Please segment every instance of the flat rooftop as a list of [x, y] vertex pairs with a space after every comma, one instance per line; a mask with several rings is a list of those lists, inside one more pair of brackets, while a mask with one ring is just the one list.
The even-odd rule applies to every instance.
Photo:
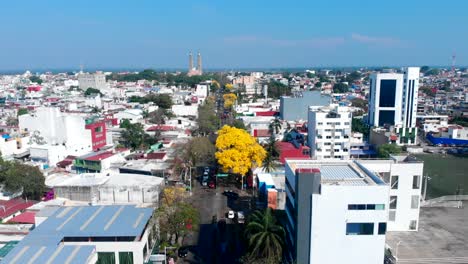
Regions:
[[[468, 263], [468, 226], [466, 222], [468, 215], [468, 206], [463, 208], [443, 207], [432, 208], [428, 207], [420, 207], [419, 230], [416, 232], [387, 232], [386, 237], [386, 243], [391, 249], [393, 255], [397, 254], [398, 259], [398, 263], [435, 263], [439, 264], [446, 263]], [[400, 243], [397, 251], [396, 248], [398, 243]]]
[[381, 185], [386, 184], [379, 178], [356, 161], [352, 160], [333, 161], [311, 160], [292, 160], [286, 159], [286, 162], [290, 168], [294, 171], [302, 169], [318, 169], [321, 174], [321, 180], [322, 184], [337, 185], [352, 185], [356, 186], [375, 185]]
[[2, 263], [29, 263], [33, 259], [33, 263], [85, 263], [95, 250], [94, 246], [83, 246], [67, 245], [61, 242], [64, 237], [137, 237], [141, 235], [153, 212], [153, 208], [138, 208], [132, 205], [110, 205], [108, 206], [80, 206], [62, 207], [57, 210], [49, 217], [21, 241], [2, 261]]

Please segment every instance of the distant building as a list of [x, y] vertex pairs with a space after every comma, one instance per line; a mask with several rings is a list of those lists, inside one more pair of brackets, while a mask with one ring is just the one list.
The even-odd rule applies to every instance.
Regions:
[[417, 138], [417, 132], [416, 121], [419, 81], [419, 67], [408, 67], [403, 69], [403, 73], [377, 73], [370, 76], [369, 124], [370, 126], [379, 127], [386, 127], [399, 135], [397, 144], [402, 145], [412, 145], [416, 144]]
[[328, 106], [310, 106], [308, 114], [308, 143], [311, 150], [311, 157], [318, 160], [335, 159], [341, 160], [350, 159], [351, 118], [351, 113], [348, 107], [344, 107], [333, 104]]
[[197, 65], [195, 68], [193, 65], [193, 59], [192, 52], [190, 52], [189, 55], [189, 63], [188, 76], [194, 76], [201, 75], [203, 74], [202, 65], [202, 61], [201, 54], [202, 53], [198, 52], [197, 57]]
[[280, 117], [282, 120], [289, 121], [308, 120], [308, 110], [309, 106], [325, 106], [331, 103], [331, 96], [321, 94], [319, 91], [305, 91], [296, 94], [293, 96], [282, 96], [280, 99]]
[[371, 263], [384, 263], [385, 237], [388, 213], [388, 186], [379, 178], [364, 168], [359, 162], [349, 160], [343, 161], [287, 160], [285, 169], [286, 179], [286, 213], [287, 217], [286, 230], [286, 239], [292, 257], [296, 263], [348, 263], [352, 264]]
[[95, 73], [80, 73], [78, 76], [79, 88], [83, 90], [87, 90], [88, 88], [92, 88], [100, 90], [106, 89], [107, 87], [105, 74], [101, 72], [97, 72]]

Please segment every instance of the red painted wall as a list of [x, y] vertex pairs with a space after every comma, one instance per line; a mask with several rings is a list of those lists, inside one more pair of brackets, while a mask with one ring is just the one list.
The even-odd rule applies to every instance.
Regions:
[[106, 144], [106, 128], [105, 121], [101, 120], [103, 121], [98, 121], [94, 123], [86, 125], [85, 128], [91, 130], [92, 142], [93, 151], [95, 151], [105, 146]]

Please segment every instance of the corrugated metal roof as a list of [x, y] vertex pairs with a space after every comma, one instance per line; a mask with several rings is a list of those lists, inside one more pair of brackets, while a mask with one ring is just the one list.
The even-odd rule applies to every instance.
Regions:
[[65, 237], [131, 237], [141, 235], [153, 212], [153, 208], [138, 208], [133, 205], [110, 205], [108, 206], [90, 206], [62, 207], [57, 210], [40, 225], [21, 241], [5, 258], [1, 263], [10, 263], [14, 260], [18, 263], [27, 263], [30, 259], [35, 258], [34, 263], [46, 263], [52, 259], [51, 263], [82, 263], [86, 262], [95, 249], [95, 246], [61, 246], [60, 242]]

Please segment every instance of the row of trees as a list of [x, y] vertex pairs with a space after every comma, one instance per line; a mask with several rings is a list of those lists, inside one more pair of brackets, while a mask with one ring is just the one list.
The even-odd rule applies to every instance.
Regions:
[[165, 109], [169, 109], [172, 107], [173, 103], [171, 96], [167, 94], [149, 94], [143, 97], [136, 96], [132, 96], [129, 98], [129, 102], [134, 103], [146, 104], [147, 103], [152, 102], [159, 107]]
[[223, 86], [229, 82], [225, 74], [221, 73], [211, 73], [195, 76], [189, 76], [185, 73], [177, 74], [168, 73], [164, 72], [158, 72], [151, 69], [147, 69], [137, 73], [121, 74], [115, 73], [106, 77], [109, 80], [124, 81], [135, 82], [139, 80], [155, 81], [161, 83], [167, 83], [170, 85], [185, 85], [190, 87], [194, 87], [195, 85], [208, 80], [215, 80]]
[[121, 142], [124, 146], [133, 150], [140, 149], [144, 149], [158, 142], [159, 138], [159, 134], [157, 133], [153, 136], [146, 133], [142, 124], [138, 123], [133, 124], [128, 120], [124, 119], [121, 123], [119, 127], [125, 129], [121, 133]]

